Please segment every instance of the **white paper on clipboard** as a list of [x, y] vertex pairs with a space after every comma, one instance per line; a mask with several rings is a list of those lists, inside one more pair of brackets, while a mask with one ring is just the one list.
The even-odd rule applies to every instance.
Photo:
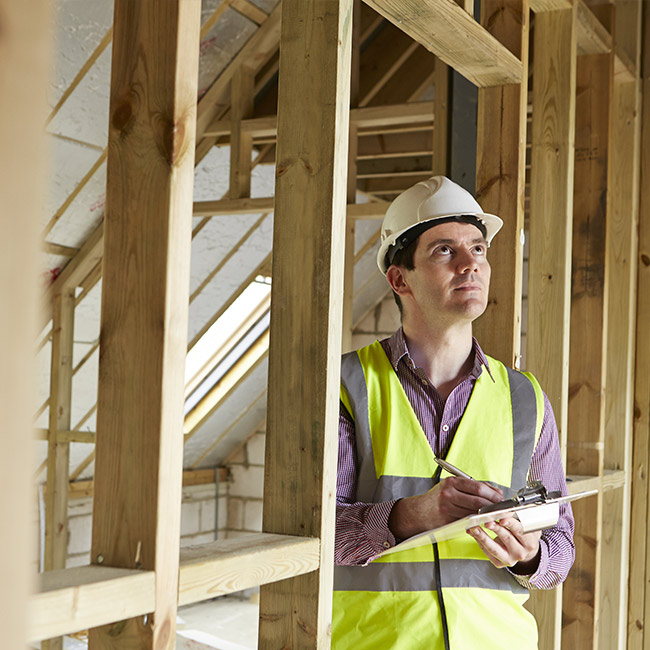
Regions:
[[525, 533], [552, 527], [557, 523], [559, 515], [559, 505], [595, 494], [599, 490], [591, 490], [549, 500], [542, 503], [517, 506], [482, 514], [471, 515], [441, 527], [418, 534], [392, 547], [372, 558], [374, 560], [383, 556], [429, 544], [448, 540], [461, 536], [470, 528], [515, 515], [523, 523]]

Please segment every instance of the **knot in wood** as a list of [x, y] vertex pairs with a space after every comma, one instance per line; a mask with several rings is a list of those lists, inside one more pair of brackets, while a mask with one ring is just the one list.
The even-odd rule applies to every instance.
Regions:
[[134, 112], [132, 103], [128, 98], [124, 98], [116, 103], [111, 119], [111, 126], [123, 136], [134, 120]]

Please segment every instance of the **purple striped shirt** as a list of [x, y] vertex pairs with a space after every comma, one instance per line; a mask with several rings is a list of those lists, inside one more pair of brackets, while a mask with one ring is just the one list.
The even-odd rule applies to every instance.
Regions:
[[[395, 500], [379, 503], [362, 503], [356, 501], [356, 448], [354, 424], [342, 407], [339, 422], [339, 435], [335, 553], [335, 563], [339, 565], [361, 565], [380, 552], [396, 544], [396, 540], [388, 528], [388, 519]], [[393, 366], [434, 453], [443, 458], [451, 442], [467, 405], [476, 380], [484, 369], [491, 375], [487, 359], [475, 338], [473, 343], [474, 364], [470, 373], [456, 386], [445, 400], [428, 379], [424, 371], [413, 363], [401, 327], [391, 338], [383, 340], [381, 344]], [[573, 540], [574, 522], [570, 505], [561, 505], [557, 526], [542, 531], [540, 543], [541, 555], [537, 571], [529, 576], [513, 575], [523, 586], [546, 589], [552, 588], [564, 580], [574, 560], [574, 545]], [[533, 455], [529, 472], [529, 480], [540, 480], [549, 491], [559, 490], [564, 496], [568, 493], [560, 452], [556, 422], [548, 398], [544, 394], [545, 408], [541, 433]]]

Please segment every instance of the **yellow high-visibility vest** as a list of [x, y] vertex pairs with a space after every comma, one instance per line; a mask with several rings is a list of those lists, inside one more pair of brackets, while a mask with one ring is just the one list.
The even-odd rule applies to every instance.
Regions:
[[[343, 357], [341, 400], [355, 422], [357, 453], [357, 501], [372, 503], [422, 494], [433, 486], [432, 478], [437, 468], [431, 447], [382, 346], [378, 342]], [[332, 637], [333, 650], [444, 650], [432, 544], [381, 557], [367, 566], [335, 566]], [[537, 380], [528, 373], [519, 373], [488, 357], [491, 374], [481, 372], [445, 459], [478, 480], [489, 481], [503, 488], [505, 499], [525, 485], [533, 452], [540, 433], [544, 409], [543, 394]], [[506, 569], [494, 568], [473, 538], [466, 537], [439, 543], [440, 575], [452, 650], [504, 650], [533, 650], [537, 648], [537, 627], [533, 616], [522, 607], [529, 594]]]

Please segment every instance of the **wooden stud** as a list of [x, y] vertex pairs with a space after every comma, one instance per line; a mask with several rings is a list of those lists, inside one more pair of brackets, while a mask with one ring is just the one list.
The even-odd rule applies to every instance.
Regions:
[[493, 35], [480, 25], [458, 3], [441, 0], [419, 0], [416, 4], [410, 0], [365, 0], [370, 6], [477, 86], [482, 87], [510, 84], [518, 84], [527, 76], [522, 74], [522, 64], [518, 57], [509, 50]]
[[483, 209], [502, 218], [505, 224], [493, 242], [488, 257], [498, 261], [492, 271], [489, 302], [486, 312], [475, 324], [475, 334], [486, 351], [508, 365], [517, 367], [520, 360], [521, 309], [523, 254], [524, 194], [529, 22], [528, 0], [488, 0], [482, 3], [482, 22], [522, 61], [524, 81], [521, 85], [479, 89], [478, 100], [476, 196]]
[[[528, 318], [526, 344], [526, 367], [536, 375], [547, 394], [555, 414], [563, 457], [566, 453], [566, 434], [568, 389], [571, 257], [575, 144], [576, 61], [577, 43], [576, 9], [536, 15], [534, 48], [532, 149], [531, 158], [530, 245], [528, 282]], [[530, 602], [538, 623], [541, 650], [549, 650], [560, 647], [562, 588], [558, 587], [551, 592], [535, 592]]]
[[[344, 285], [342, 319], [342, 352], [352, 351], [354, 287], [354, 264], [356, 220], [346, 218], [345, 235], [344, 270]], [[351, 109], [357, 108], [361, 102], [360, 80], [366, 76], [360, 65], [361, 0], [354, 0], [353, 14], [352, 18], [353, 24], [351, 59], [350, 104]], [[347, 205], [356, 205], [357, 187], [357, 168], [358, 126], [350, 119], [348, 151], [347, 182]]]
[[90, 648], [120, 648], [125, 643], [158, 650], [174, 648], [180, 528], [184, 362], [186, 352], [196, 107], [200, 19], [200, 3], [170, 0], [162, 5], [154, 0], [116, 0], [110, 106], [101, 341], [91, 561], [105, 566], [155, 571], [155, 610], [147, 622], [137, 618], [90, 630]]
[[[608, 181], [608, 232], [606, 250], [606, 281], [609, 285], [606, 372], [605, 439], [604, 463], [606, 468], [626, 470], [626, 482], [622, 489], [608, 494], [603, 503], [603, 543], [600, 549], [603, 569], [600, 586], [600, 648], [624, 647], [627, 636], [627, 585], [629, 562], [631, 456], [633, 421], [634, 328], [635, 324], [639, 185], [640, 139], [640, 85], [638, 81], [624, 82], [614, 78], [610, 118], [610, 159]], [[634, 25], [625, 20], [630, 32], [622, 32], [616, 27], [617, 39], [627, 38], [637, 43], [636, 31], [641, 25], [640, 13]], [[618, 3], [616, 9], [616, 22], [619, 22]], [[640, 12], [642, 4], [635, 6]]]
[[[603, 54], [578, 57], [575, 142], [575, 168], [570, 352], [567, 433], [567, 473], [599, 476], [603, 474], [605, 394], [605, 363], [607, 332], [606, 308], [608, 291], [605, 282], [606, 207], [610, 87], [613, 70], [613, 56]], [[602, 536], [602, 494], [574, 503], [576, 560], [564, 585], [563, 602], [564, 619], [562, 642], [568, 647], [598, 647], [599, 580], [602, 568], [598, 551]]]
[[74, 256], [47, 290], [45, 294], [44, 324], [51, 317], [53, 306], [54, 297], [69, 289], [73, 289], [80, 285], [102, 259], [103, 251], [103, 223], [102, 221], [82, 246], [78, 254]]
[[650, 597], [647, 577], [649, 573], [648, 510], [650, 503], [648, 492], [648, 469], [650, 465], [650, 333], [648, 328], [650, 321], [650, 48], [646, 46], [650, 41], [650, 12], [646, 9], [643, 16], [643, 30], [642, 93], [641, 176], [640, 187], [638, 266], [636, 320], [636, 343], [633, 458], [632, 465], [632, 489], [630, 558], [629, 601], [627, 627], [627, 647], [631, 650], [641, 650], [647, 646], [649, 637], [647, 632], [650, 619]]
[[[50, 380], [50, 401], [47, 470], [47, 489], [45, 503], [45, 536], [44, 567], [45, 571], [64, 569], [67, 555], [68, 529], [68, 510], [67, 493], [69, 466], [69, 442], [59, 437], [59, 431], [68, 431], [70, 427], [72, 392], [74, 325], [74, 289], [66, 289], [63, 293], [54, 297], [53, 327]], [[46, 650], [60, 650], [62, 646], [62, 637], [46, 641]]]
[[254, 71], [248, 65], [240, 65], [233, 77], [231, 87], [231, 119], [232, 127], [230, 149], [230, 199], [236, 199], [250, 197], [251, 176], [252, 134], [241, 129], [241, 120], [253, 117], [254, 99]]
[[319, 569], [303, 576], [264, 586], [261, 591], [259, 648], [296, 647], [328, 647], [330, 639], [337, 439], [342, 321], [343, 263], [348, 142], [348, 117], [353, 4], [351, 0], [284, 0], [279, 85], [279, 110], [273, 282], [263, 524], [264, 532], [320, 537]]
[[24, 648], [27, 640], [27, 601], [32, 587], [36, 532], [31, 524], [34, 492], [31, 480], [33, 457], [31, 434], [33, 423], [35, 372], [34, 347], [38, 334], [37, 326], [39, 255], [40, 241], [39, 234], [45, 183], [46, 145], [42, 126], [47, 114], [47, 91], [52, 58], [51, 47], [51, 3], [43, 0], [27, 3], [0, 0], [0, 143], [0, 239], [7, 244], [0, 261], [0, 405], [3, 415], [3, 432], [0, 438], [0, 507], [5, 524], [0, 531], [0, 552], [2, 644], [8, 648]]
[[447, 176], [449, 172], [449, 81], [449, 67], [440, 59], [436, 57], [434, 72], [434, 112], [432, 169], [433, 175], [440, 175]]
[[268, 16], [260, 9], [248, 0], [230, 0], [230, 7], [258, 25], [262, 25]]

